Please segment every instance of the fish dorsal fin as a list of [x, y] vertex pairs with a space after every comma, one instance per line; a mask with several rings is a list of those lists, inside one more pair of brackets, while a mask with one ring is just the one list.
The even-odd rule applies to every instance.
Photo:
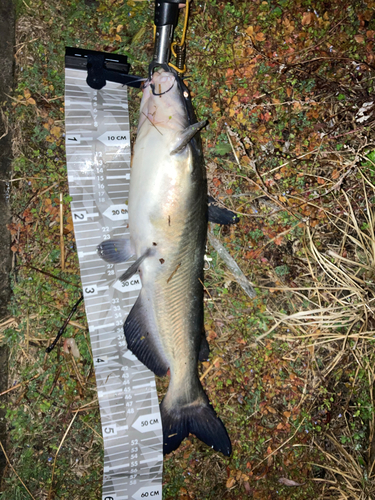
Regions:
[[151, 255], [152, 250], [150, 248], [145, 251], [143, 255], [136, 260], [121, 276], [119, 279], [121, 281], [126, 281], [129, 279], [137, 272], [138, 268], [143, 261], [150, 255]]
[[145, 302], [142, 291], [126, 320], [124, 326], [124, 332], [128, 348], [143, 364], [158, 376], [163, 376], [167, 373], [169, 366], [167, 361], [162, 353], [162, 348], [157, 333], [157, 327], [151, 314], [147, 307], [147, 299]]
[[181, 134], [181, 139], [179, 143], [175, 149], [171, 151], [170, 155], [174, 155], [181, 152], [187, 145], [197, 132], [198, 132], [204, 127], [207, 125], [207, 120], [203, 120], [205, 121], [198, 122], [194, 124], [187, 127]]
[[97, 246], [97, 251], [100, 257], [107, 262], [112, 263], [119, 263], [127, 261], [134, 253], [130, 239], [120, 238], [105, 240]]

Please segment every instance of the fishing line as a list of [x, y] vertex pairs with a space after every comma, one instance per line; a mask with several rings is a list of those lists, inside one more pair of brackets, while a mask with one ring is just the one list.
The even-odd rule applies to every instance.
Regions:
[[73, 307], [70, 312], [64, 323], [57, 333], [56, 337], [52, 343], [49, 347], [47, 347], [45, 352], [49, 354], [54, 348], [66, 329], [69, 322], [74, 314], [77, 310], [78, 307], [83, 300], [83, 293], [80, 298]]

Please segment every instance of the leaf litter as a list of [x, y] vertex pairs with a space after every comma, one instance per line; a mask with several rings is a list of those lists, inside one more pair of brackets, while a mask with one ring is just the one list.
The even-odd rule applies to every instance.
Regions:
[[[165, 461], [164, 499], [313, 498], [373, 498], [375, 453], [373, 399], [374, 369], [374, 182], [373, 49], [375, 29], [374, 2], [317, 3], [313, 11], [309, 1], [290, 2], [218, 2], [193, 2], [187, 43], [188, 71], [186, 77], [199, 119], [209, 118], [210, 128], [202, 134], [210, 194], [241, 217], [237, 227], [212, 228], [215, 237], [237, 263], [258, 294], [252, 300], [235, 281], [214, 249], [209, 245], [210, 268], [205, 274], [205, 321], [212, 355], [201, 367], [201, 377], [216, 409], [227, 423], [234, 451], [228, 460], [205, 448], [192, 436]], [[1, 341], [10, 347], [10, 377], [6, 403], [9, 435], [7, 446], [8, 465], [1, 489], [8, 498], [30, 498], [27, 488], [35, 498], [99, 498], [103, 463], [99, 414], [95, 397], [95, 381], [85, 316], [82, 307], [65, 334], [79, 347], [80, 359], [62, 352], [63, 341], [55, 355], [46, 358], [43, 353], [78, 298], [80, 283], [67, 187], [63, 130], [63, 61], [65, 45], [129, 54], [134, 73], [145, 74], [152, 51], [153, 5], [147, 2], [113, 0], [87, 1], [30, 0], [19, 7], [16, 48], [17, 86], [6, 109], [13, 136], [12, 222], [13, 294], [8, 317], [0, 327]], [[132, 139], [135, 135], [139, 94], [131, 90]], [[160, 397], [166, 389], [165, 381], [157, 380]], [[64, 213], [61, 221], [60, 192], [63, 196]], [[62, 270], [61, 235], [65, 247]]]

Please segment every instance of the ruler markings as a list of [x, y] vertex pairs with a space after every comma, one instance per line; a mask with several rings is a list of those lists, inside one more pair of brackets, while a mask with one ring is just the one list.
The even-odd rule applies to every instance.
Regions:
[[[128, 236], [127, 219], [113, 221], [105, 212], [112, 205], [125, 205], [128, 195], [130, 172], [130, 151], [127, 94], [125, 88], [119, 84], [107, 82], [105, 89], [98, 91], [87, 87], [85, 71], [66, 69], [66, 130], [68, 174], [76, 241], [81, 270], [81, 276], [98, 387], [98, 396], [102, 422], [106, 427], [108, 434], [103, 431], [105, 464], [102, 499], [109, 498], [120, 500], [143, 498], [142, 493], [152, 487], [157, 494], [156, 498], [161, 499], [162, 482], [162, 438], [160, 426], [160, 416], [156, 418], [154, 430], [142, 432], [140, 419], [154, 419], [159, 410], [154, 377], [127, 349], [123, 331], [123, 323], [139, 294], [139, 289], [127, 291], [118, 279], [134, 260], [110, 267], [97, 254], [96, 247], [108, 233], [112, 237], [124, 237]], [[140, 286], [138, 276], [133, 286]], [[150, 451], [150, 444], [156, 449]], [[127, 481], [131, 473], [132, 481]], [[134, 448], [133, 442], [139, 443]]]

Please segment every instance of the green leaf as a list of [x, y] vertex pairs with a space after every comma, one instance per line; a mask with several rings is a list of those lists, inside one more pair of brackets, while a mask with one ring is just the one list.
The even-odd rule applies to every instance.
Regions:
[[232, 149], [230, 144], [228, 143], [217, 143], [215, 149], [216, 153], [220, 155], [224, 155], [231, 151]]

